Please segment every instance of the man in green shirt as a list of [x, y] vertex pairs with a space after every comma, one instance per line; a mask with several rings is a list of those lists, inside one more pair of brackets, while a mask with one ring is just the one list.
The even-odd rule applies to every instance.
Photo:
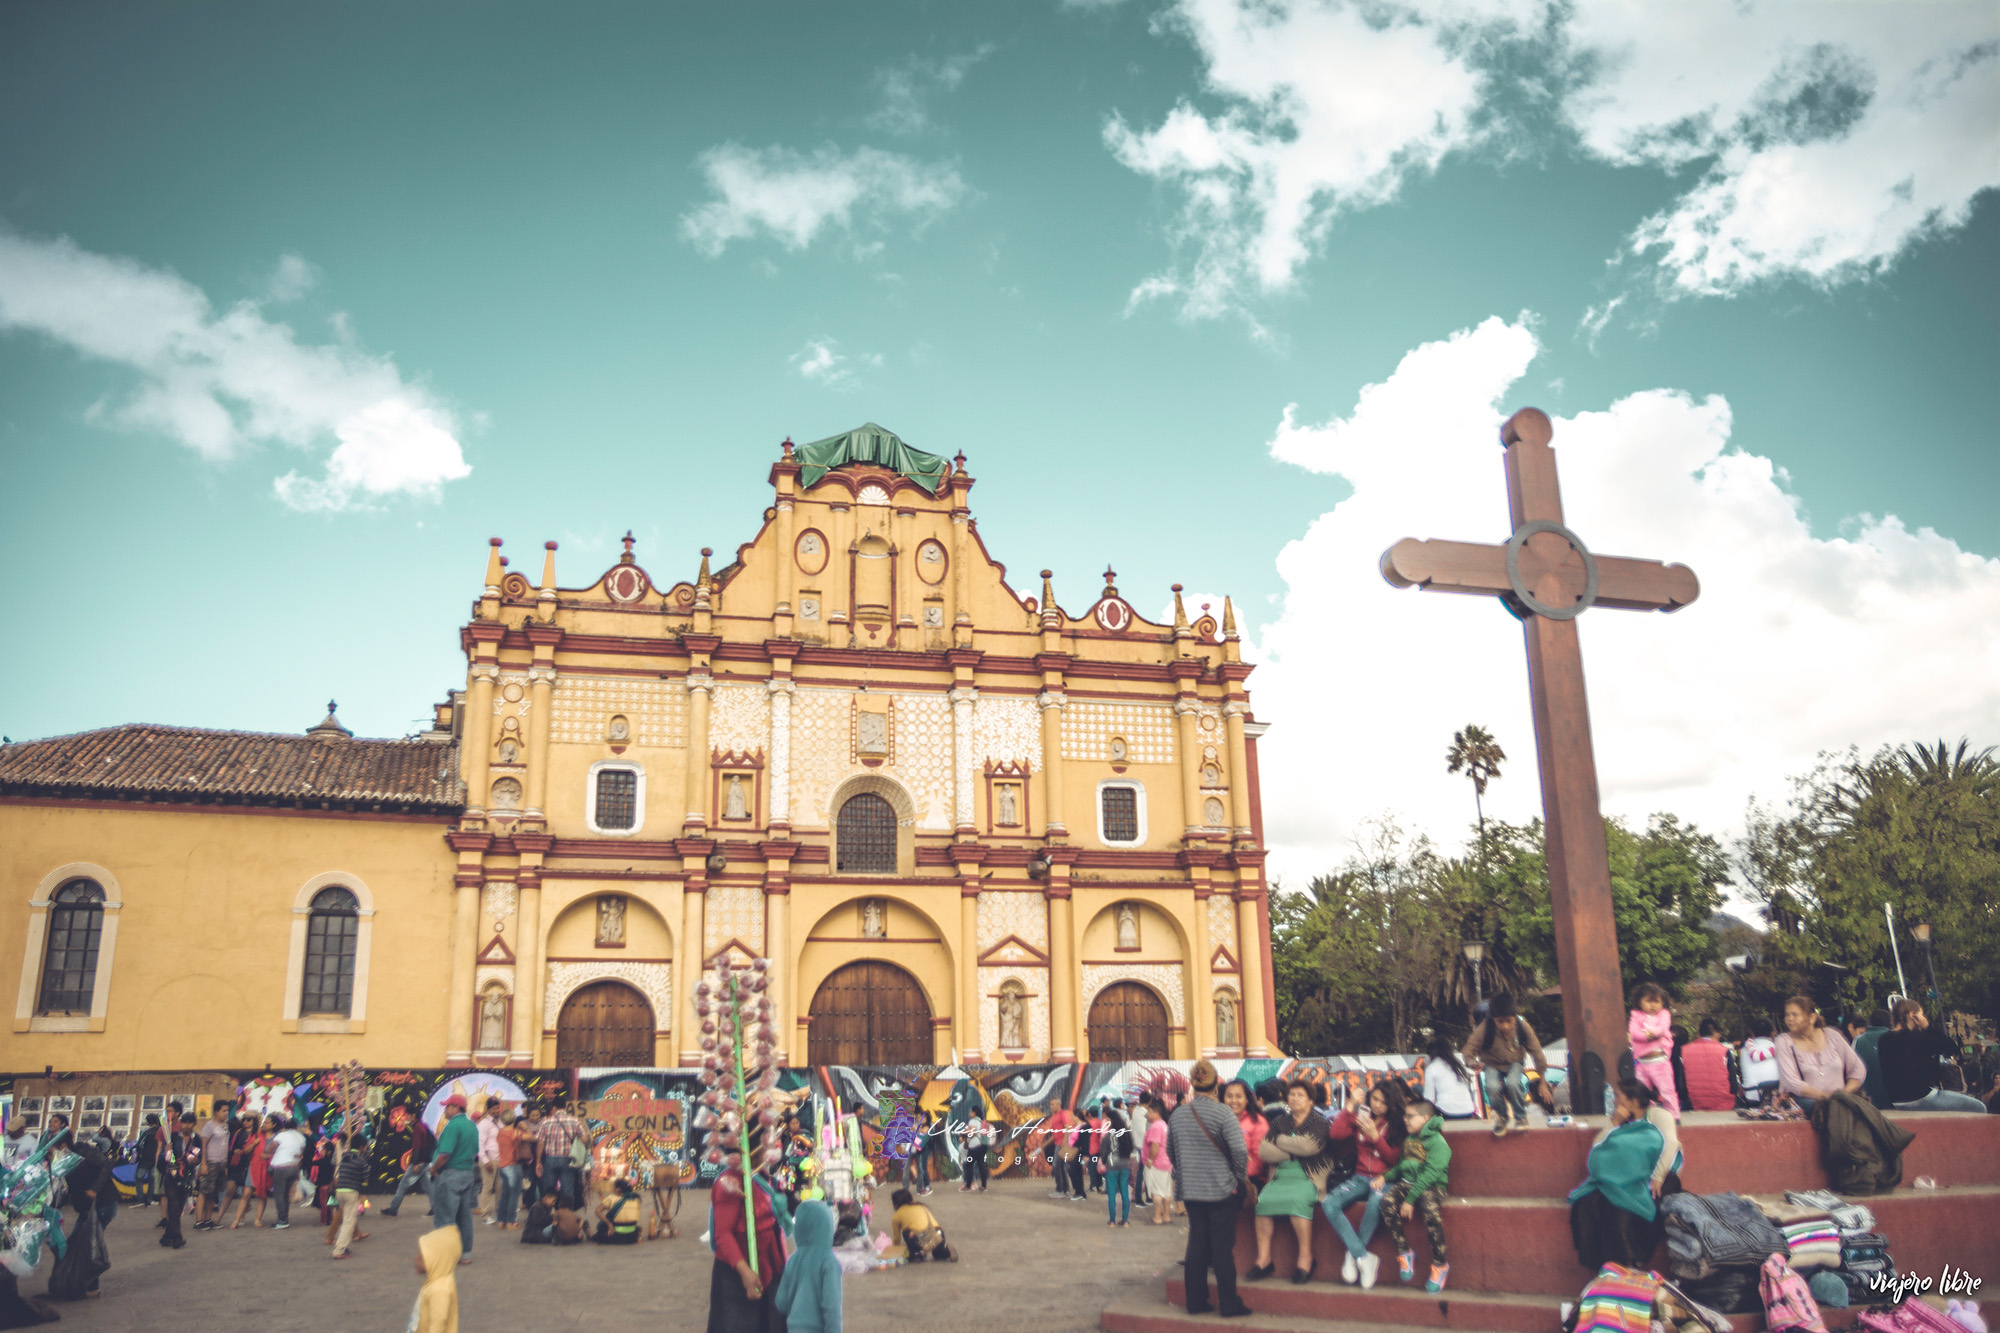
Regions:
[[443, 1106], [444, 1120], [438, 1132], [438, 1146], [429, 1168], [434, 1182], [431, 1189], [436, 1229], [456, 1224], [460, 1232], [462, 1246], [461, 1264], [470, 1264], [474, 1232], [473, 1211], [481, 1183], [477, 1165], [479, 1143], [476, 1129], [466, 1114], [467, 1102], [461, 1094], [448, 1097]]
[[1850, 1027], [1851, 1043], [1856, 1053], [1862, 1060], [1867, 1072], [1863, 1087], [1864, 1093], [1876, 1107], [1885, 1109], [1889, 1107], [1888, 1095], [1878, 1051], [1879, 1040], [1890, 1028], [1890, 1016], [1887, 1010], [1879, 1008], [1871, 1012], [1866, 1029], [1855, 1035]]

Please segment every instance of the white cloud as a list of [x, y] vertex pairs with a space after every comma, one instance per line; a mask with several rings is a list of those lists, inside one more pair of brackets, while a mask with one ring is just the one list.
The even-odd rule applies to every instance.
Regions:
[[303, 297], [317, 286], [321, 276], [319, 268], [297, 254], [287, 253], [281, 257], [267, 286], [267, 299], [274, 303], [286, 303]]
[[842, 390], [859, 387], [856, 373], [859, 368], [880, 368], [884, 363], [883, 356], [872, 353], [852, 355], [841, 352], [839, 342], [830, 338], [809, 339], [804, 347], [789, 359], [789, 363], [802, 378], [825, 387]]
[[[335, 442], [324, 479], [303, 479], [293, 472], [274, 483], [279, 499], [296, 508], [340, 509], [398, 495], [435, 497], [443, 483], [468, 476], [452, 416], [421, 386], [406, 382], [390, 358], [361, 351], [340, 323], [336, 344], [304, 345], [289, 326], [268, 320], [252, 301], [217, 312], [202, 291], [171, 272], [83, 250], [68, 239], [38, 240], [0, 231], [0, 329], [38, 333], [91, 358], [126, 366], [139, 374], [139, 384], [123, 402], [96, 404], [89, 416], [120, 427], [165, 433], [210, 459], [224, 460], [260, 443], [310, 450]], [[311, 267], [289, 255], [274, 280], [298, 287]]]
[[[1970, 553], [1929, 529], [1912, 532], [1894, 517], [1857, 517], [1828, 538], [1814, 535], [1784, 473], [1767, 458], [1732, 446], [1728, 403], [1657, 388], [1555, 423], [1567, 522], [1595, 551], [1685, 562], [1702, 580], [1701, 600], [1673, 616], [1595, 609], [1580, 620], [1601, 787], [1606, 811], [1634, 817], [1671, 809], [1721, 834], [1739, 825], [1749, 797], [1779, 797], [1821, 749], [2000, 731], [2000, 562]], [[1519, 821], [1540, 812], [1521, 627], [1492, 599], [1392, 589], [1378, 574], [1379, 553], [1404, 536], [1503, 541], [1509, 527], [1497, 430], [1538, 347], [1528, 326], [1497, 319], [1411, 351], [1385, 381], [1365, 388], [1351, 414], [1314, 426], [1287, 410], [1269, 446], [1278, 459], [1347, 479], [1354, 491], [1279, 555], [1287, 590], [1278, 616], [1258, 638], [1252, 690], [1258, 716], [1275, 724], [1260, 749], [1267, 827], [1277, 869], [1295, 881], [1336, 862], [1362, 820], [1387, 810], [1457, 843], [1473, 814], [1468, 783], [1443, 771], [1451, 732], [1475, 721], [1494, 730], [1512, 761], [1488, 795], [1487, 812]]]
[[943, 162], [926, 163], [909, 156], [865, 147], [846, 154], [831, 144], [805, 155], [780, 147], [754, 149], [731, 143], [707, 150], [698, 160], [709, 185], [719, 196], [682, 217], [682, 234], [708, 257], [719, 256], [730, 243], [765, 232], [793, 251], [805, 248], [826, 228], [852, 233], [859, 227], [880, 226], [888, 214], [910, 215], [918, 226], [956, 206], [968, 193], [954, 166]]
[[914, 136], [933, 128], [927, 101], [933, 93], [955, 91], [971, 68], [996, 49], [988, 43], [971, 52], [936, 61], [914, 56], [899, 64], [877, 70], [875, 79], [883, 104], [865, 120], [869, 127], [900, 136]]
[[1990, 4], [1747, 4], [1734, 0], [1610, 0], [1579, 6], [1540, 0], [1370, 0], [1178, 0], [1160, 28], [1185, 35], [1199, 51], [1210, 112], [1185, 99], [1151, 129], [1111, 119], [1104, 139], [1121, 164], [1175, 188], [1179, 209], [1169, 228], [1177, 262], [1136, 286], [1127, 307], [1172, 299], [1186, 319], [1244, 312], [1246, 302], [1292, 289], [1342, 214], [1393, 201], [1405, 180], [1470, 147], [1511, 153], [1568, 125], [1587, 156], [1692, 177], [1682, 194], [1631, 231], [1624, 257], [1655, 273], [1667, 296], [1727, 294], [1786, 275], [1826, 284], [1881, 270], [1914, 242], [1965, 223], [1976, 195], [2000, 184], [2000, 8]]
[[1624, 2], [1577, 6], [1569, 39], [1601, 60], [1606, 74], [1571, 99], [1570, 114], [1587, 150], [1609, 161], [1673, 169], [1706, 164], [1689, 191], [1634, 229], [1631, 252], [1656, 263], [1670, 295], [1726, 295], [1772, 277], [1794, 275], [1823, 283], [1880, 270], [1916, 240], [1964, 224], [1976, 194], [2000, 185], [2000, 9], [1990, 4], [1740, 4], [1733, 0], [1689, 0], [1667, 5]]

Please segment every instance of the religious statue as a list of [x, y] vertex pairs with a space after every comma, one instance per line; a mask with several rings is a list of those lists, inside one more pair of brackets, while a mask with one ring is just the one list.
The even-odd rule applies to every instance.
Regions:
[[1136, 949], [1140, 947], [1137, 910], [1131, 903], [1120, 903], [1116, 909], [1116, 947], [1120, 949]]
[[596, 942], [599, 946], [624, 944], [625, 940], [625, 924], [626, 902], [623, 896], [616, 895], [603, 895], [598, 898], [598, 925]]
[[1235, 998], [1229, 991], [1218, 991], [1215, 997], [1216, 1041], [1218, 1047], [1233, 1047], [1239, 1044], [1239, 1039]]
[[743, 775], [731, 774], [725, 777], [726, 789], [724, 819], [739, 820], [748, 818], [745, 790], [746, 784]]
[[1112, 763], [1121, 763], [1125, 761], [1127, 756], [1127, 745], [1123, 737], [1112, 737], [1108, 744], [1108, 754]]
[[512, 810], [520, 807], [523, 792], [522, 785], [518, 779], [511, 777], [503, 777], [492, 783], [491, 794], [491, 804], [497, 810]]
[[482, 996], [480, 1005], [478, 1049], [488, 1051], [506, 1050], [508, 1045], [506, 1029], [507, 1011], [507, 996], [499, 985], [488, 986]]
[[519, 756], [519, 745], [517, 741], [509, 737], [503, 739], [500, 743], [498, 751], [498, 762], [504, 765], [510, 765], [518, 762]]
[[629, 722], [623, 715], [617, 715], [610, 719], [607, 730], [607, 738], [614, 743], [621, 743], [627, 740], [629, 736]]
[[1026, 1047], [1026, 1007], [1023, 994], [1016, 985], [1010, 983], [1000, 992], [998, 1006], [999, 1028], [999, 1046], [1004, 1049], [1018, 1049]]
[[888, 750], [888, 716], [884, 713], [862, 712], [857, 715], [857, 740], [859, 753], [865, 755], [885, 755]]
[[1206, 826], [1214, 828], [1223, 827], [1228, 816], [1222, 801], [1215, 797], [1207, 797], [1204, 803], [1204, 821]]
[[1016, 788], [1011, 784], [1002, 784], [997, 788], [998, 824], [1010, 826], [1018, 824], [1018, 805]]
[[864, 938], [873, 938], [877, 939], [886, 937], [886, 914], [884, 901], [880, 899], [866, 899], [862, 905], [862, 924], [861, 933]]

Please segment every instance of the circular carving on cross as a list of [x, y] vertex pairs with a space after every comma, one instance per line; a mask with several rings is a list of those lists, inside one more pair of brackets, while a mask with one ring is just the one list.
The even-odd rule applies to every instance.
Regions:
[[[1566, 620], [1574, 618], [1595, 602], [1599, 585], [1599, 571], [1594, 557], [1577, 536], [1563, 525], [1550, 520], [1536, 520], [1521, 525], [1510, 537], [1505, 548], [1506, 571], [1514, 594], [1529, 611], [1549, 619]], [[1584, 587], [1581, 595], [1574, 604], [1564, 607], [1545, 604], [1535, 597], [1521, 571], [1521, 555], [1529, 539], [1543, 532], [1562, 538], [1580, 558], [1584, 573]]]

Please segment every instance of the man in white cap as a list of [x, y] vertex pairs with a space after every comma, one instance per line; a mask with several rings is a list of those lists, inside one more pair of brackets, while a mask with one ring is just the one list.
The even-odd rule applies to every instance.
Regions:
[[25, 1119], [17, 1115], [7, 1126], [4, 1139], [0, 1139], [0, 1167], [9, 1172], [14, 1171], [33, 1154], [37, 1144], [36, 1138], [26, 1133]]

